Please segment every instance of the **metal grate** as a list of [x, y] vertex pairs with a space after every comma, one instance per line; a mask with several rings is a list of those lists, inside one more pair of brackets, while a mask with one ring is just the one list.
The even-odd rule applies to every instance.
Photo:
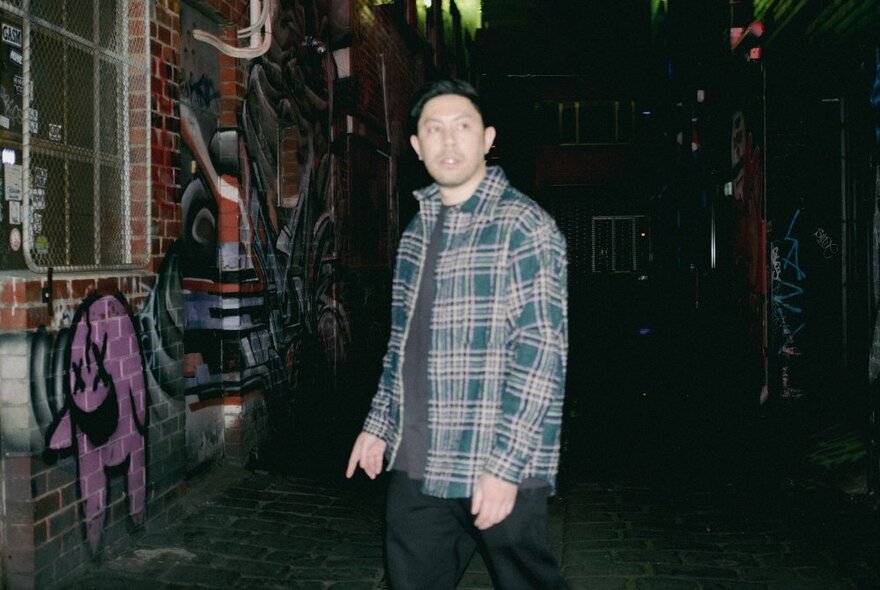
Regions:
[[[21, 181], [23, 197], [24, 253], [27, 266], [37, 271], [50, 267], [72, 270], [143, 267], [149, 259], [149, 54], [145, 35], [148, 30], [148, 4], [122, 0], [20, 0], [16, 2], [0, 2], [4, 15], [18, 16], [22, 31], [23, 76], [22, 109]], [[143, 27], [129, 26], [134, 21], [142, 23]]]
[[592, 269], [593, 273], [632, 272], [644, 270], [649, 254], [647, 220], [646, 216], [593, 216], [592, 221]]

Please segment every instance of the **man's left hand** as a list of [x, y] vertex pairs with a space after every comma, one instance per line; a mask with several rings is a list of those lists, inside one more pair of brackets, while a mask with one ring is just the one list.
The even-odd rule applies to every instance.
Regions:
[[484, 474], [478, 479], [473, 495], [471, 513], [476, 517], [474, 523], [478, 529], [485, 530], [504, 520], [512, 511], [515, 504], [518, 486], [490, 475]]

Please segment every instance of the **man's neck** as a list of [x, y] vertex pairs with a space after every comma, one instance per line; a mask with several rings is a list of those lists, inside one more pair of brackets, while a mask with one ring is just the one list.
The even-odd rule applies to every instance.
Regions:
[[475, 192], [487, 175], [487, 171], [484, 169], [482, 174], [476, 180], [464, 185], [452, 188], [448, 188], [441, 186], [438, 187], [443, 205], [450, 206], [458, 205], [468, 200]]

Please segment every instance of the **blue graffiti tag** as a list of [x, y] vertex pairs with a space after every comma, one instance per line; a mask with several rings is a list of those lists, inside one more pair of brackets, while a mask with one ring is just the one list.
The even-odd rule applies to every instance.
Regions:
[[791, 246], [787, 256], [782, 259], [784, 263], [783, 270], [791, 265], [794, 269], [798, 280], [803, 280], [806, 276], [800, 267], [798, 262], [799, 246], [799, 239], [792, 237], [792, 231], [796, 221], [799, 216], [800, 210], [798, 209], [794, 213], [791, 221], [784, 241], [791, 242]]
[[[791, 316], [798, 316], [803, 314], [803, 309], [797, 299], [804, 294], [804, 290], [799, 283], [805, 279], [806, 275], [799, 263], [799, 241], [793, 234], [794, 227], [800, 213], [799, 209], [794, 212], [785, 237], [782, 241], [790, 244], [787, 254], [783, 256], [779, 256], [779, 247], [774, 247], [772, 251], [773, 301], [773, 318], [776, 326], [783, 337], [783, 341], [776, 354], [783, 354], [786, 348], [794, 343], [795, 336], [805, 328], [806, 322], [801, 320], [795, 329], [790, 322]], [[794, 277], [790, 280], [784, 280], [783, 273], [789, 269], [794, 270]]]

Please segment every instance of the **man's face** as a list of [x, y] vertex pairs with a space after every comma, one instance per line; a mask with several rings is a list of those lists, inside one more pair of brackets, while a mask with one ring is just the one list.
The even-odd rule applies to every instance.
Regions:
[[417, 133], [410, 138], [414, 149], [439, 187], [445, 204], [458, 204], [471, 196], [486, 174], [485, 154], [489, 151], [495, 136], [494, 128], [484, 126], [480, 113], [468, 98], [453, 94], [448, 94], [435, 97], [426, 102], [418, 122]]

